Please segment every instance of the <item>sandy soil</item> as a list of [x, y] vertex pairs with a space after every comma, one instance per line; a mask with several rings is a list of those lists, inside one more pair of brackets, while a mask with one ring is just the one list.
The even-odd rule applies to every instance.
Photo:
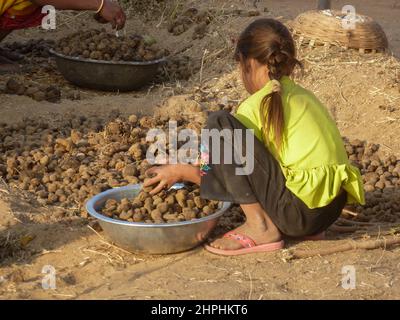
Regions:
[[[399, 277], [400, 249], [386, 250], [358, 251], [300, 260], [286, 260], [284, 252], [277, 254], [259, 254], [246, 257], [225, 258], [212, 255], [200, 248], [185, 253], [163, 256], [148, 256], [128, 253], [106, 243], [103, 238], [91, 231], [80, 218], [58, 220], [51, 217], [52, 212], [39, 208], [33, 208], [29, 202], [8, 198], [8, 203], [0, 202], [2, 226], [8, 225], [7, 232], [18, 233], [22, 240], [30, 236], [36, 236], [20, 254], [19, 258], [3, 263], [1, 273], [5, 279], [0, 288], [2, 298], [35, 299], [169, 299], [359, 299], [391, 299], [400, 297]], [[297, 248], [312, 249], [321, 246], [331, 246], [339, 241], [344, 242], [346, 237], [331, 233], [327, 242], [321, 243], [314, 242], [290, 243], [288, 248]], [[42, 290], [42, 268], [48, 264], [56, 269], [56, 290]], [[342, 289], [342, 268], [349, 265], [355, 267], [357, 288], [353, 290]]]
[[[259, 254], [248, 257], [224, 258], [212, 255], [199, 248], [185, 253], [163, 256], [148, 256], [128, 253], [108, 243], [101, 231], [99, 235], [88, 227], [86, 219], [75, 217], [59, 218], [54, 215], [54, 208], [39, 207], [27, 196], [10, 189], [0, 181], [0, 235], [9, 235], [8, 248], [12, 257], [0, 262], [0, 299], [12, 299], [209, 299], [400, 299], [400, 248], [360, 250], [304, 259], [288, 259], [285, 251], [272, 254]], [[197, 72], [187, 81], [178, 81], [150, 86], [139, 92], [122, 94], [108, 94], [81, 89], [82, 101], [63, 100], [58, 104], [34, 101], [28, 97], [0, 94], [0, 121], [15, 122], [27, 116], [40, 116], [51, 121], [55, 114], [69, 113], [91, 115], [107, 115], [113, 108], [124, 114], [149, 113], [167, 97], [184, 93], [196, 99], [202, 96], [203, 105], [209, 109], [226, 97], [235, 104], [246, 96], [238, 78], [231, 56], [232, 48], [231, 41], [253, 17], [220, 17], [213, 22], [205, 39], [191, 40], [191, 29], [179, 36], [173, 36], [166, 31], [166, 23], [159, 13], [147, 22], [135, 15], [128, 21], [127, 32], [146, 33], [164, 40], [163, 44], [173, 52], [183, 53], [205, 63], [201, 72]], [[400, 155], [399, 123], [400, 113], [400, 64], [398, 60], [381, 54], [360, 55], [355, 52], [342, 52], [334, 48], [327, 51], [323, 48], [312, 49], [301, 47], [298, 53], [305, 64], [304, 76], [297, 81], [315, 92], [331, 111], [343, 135], [381, 144], [382, 152]], [[400, 11], [400, 1], [389, 0], [383, 2], [352, 0], [358, 11], [376, 18], [386, 31], [394, 54], [400, 56], [400, 36], [397, 19]], [[93, 25], [85, 19], [85, 14], [74, 16], [63, 13], [60, 28], [50, 34], [40, 30], [23, 30], [12, 35], [7, 41], [21, 41], [31, 38], [59, 38], [72, 30]], [[352, 234], [329, 232], [327, 242], [288, 242], [288, 249], [302, 248], [307, 249], [327, 247], [355, 239], [375, 239], [391, 231], [378, 225], [367, 233], [361, 230]], [[292, 0], [276, 1], [257, 1], [258, 7], [263, 14], [287, 21], [303, 11], [313, 7], [314, 1], [298, 0], [294, 6]], [[252, 1], [187, 1], [187, 6], [225, 8], [234, 7], [252, 9]], [[42, 286], [42, 267], [50, 265], [56, 269], [57, 289], [45, 291]], [[349, 265], [356, 268], [356, 290], [342, 289], [342, 268]], [[62, 86], [69, 86], [54, 72], [44, 76], [36, 74], [28, 76], [35, 81], [48, 83], [55, 79]], [[340, 8], [346, 1], [333, 1], [335, 7]], [[0, 86], [8, 78], [0, 77]], [[270, 12], [263, 12], [266, 6]]]

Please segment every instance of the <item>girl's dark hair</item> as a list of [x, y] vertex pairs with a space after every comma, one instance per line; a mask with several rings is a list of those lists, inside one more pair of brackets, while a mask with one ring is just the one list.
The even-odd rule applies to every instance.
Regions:
[[[290, 32], [283, 23], [273, 19], [258, 19], [250, 24], [242, 33], [238, 40], [235, 53], [235, 59], [241, 63], [243, 70], [248, 71], [247, 59], [252, 58], [258, 61], [259, 63], [268, 67], [270, 79], [280, 81], [283, 76], [290, 76], [296, 65], [302, 67], [301, 63], [296, 59], [296, 51], [294, 42]], [[272, 130], [275, 145], [279, 151], [283, 141], [284, 117], [282, 99], [280, 92], [272, 92], [263, 98], [260, 108], [260, 112], [263, 128], [263, 137], [266, 143], [269, 139]]]

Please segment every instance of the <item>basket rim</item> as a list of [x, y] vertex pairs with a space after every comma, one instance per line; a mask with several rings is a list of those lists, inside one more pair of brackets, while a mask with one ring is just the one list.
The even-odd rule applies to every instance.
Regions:
[[342, 13], [340, 10], [329, 10], [333, 15], [326, 15], [320, 10], [310, 10], [300, 14], [290, 22], [290, 28], [293, 34], [297, 34], [306, 38], [319, 41], [324, 43], [326, 42], [337, 45], [350, 48], [374, 50], [386, 50], [389, 45], [386, 34], [382, 27], [377, 21], [370, 17], [363, 14], [356, 14], [364, 20], [357, 23], [357, 28], [350, 30], [343, 29], [341, 26], [341, 20], [335, 16]]

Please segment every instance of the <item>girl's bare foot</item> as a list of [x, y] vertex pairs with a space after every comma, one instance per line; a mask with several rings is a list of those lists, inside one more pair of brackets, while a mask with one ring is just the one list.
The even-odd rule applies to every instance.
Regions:
[[[243, 205], [241, 206], [246, 216], [246, 222], [242, 225], [234, 230], [232, 231], [234, 232], [248, 236], [250, 238], [258, 245], [276, 242], [281, 240], [281, 233], [273, 223], [259, 204], [253, 204], [251, 205]], [[224, 250], [235, 250], [243, 248], [241, 244], [233, 239], [225, 238], [220, 238], [209, 244], [213, 247]]]

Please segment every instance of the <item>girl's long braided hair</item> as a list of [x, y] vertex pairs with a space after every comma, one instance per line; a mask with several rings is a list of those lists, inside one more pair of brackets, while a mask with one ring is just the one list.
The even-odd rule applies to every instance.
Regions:
[[[252, 23], [243, 31], [238, 40], [235, 53], [235, 59], [242, 64], [242, 69], [249, 73], [249, 67], [247, 63], [247, 59], [252, 58], [258, 61], [261, 65], [265, 65], [268, 69], [268, 74], [270, 79], [280, 81], [283, 76], [291, 76], [296, 65], [302, 68], [302, 64], [296, 59], [296, 53], [295, 44], [289, 30], [285, 27], [283, 23], [273, 19], [258, 19]], [[265, 142], [268, 142], [272, 132], [275, 146], [279, 151], [283, 142], [284, 118], [281, 90], [274, 90], [263, 98], [260, 108], [260, 112], [263, 128], [263, 137]]]

